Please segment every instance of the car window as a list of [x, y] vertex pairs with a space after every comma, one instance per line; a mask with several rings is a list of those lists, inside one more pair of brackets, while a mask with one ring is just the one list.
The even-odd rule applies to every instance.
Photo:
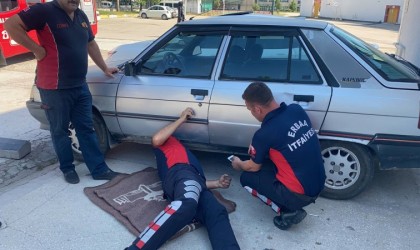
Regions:
[[177, 76], [197, 78], [210, 78], [211, 73], [215, 62], [216, 56], [219, 50], [223, 35], [219, 34], [203, 34], [185, 33], [181, 32], [154, 52], [142, 65], [140, 72], [140, 74], [149, 74], [173, 76]]
[[0, 12], [6, 12], [16, 9], [18, 5], [17, 0], [0, 0]]
[[226, 79], [234, 79], [255, 80], [285, 82], [308, 83], [320, 83], [320, 78], [308, 56], [306, 51], [301, 45], [300, 41], [294, 36], [269, 35], [255, 36], [233, 36], [229, 47], [222, 71], [221, 78]]
[[389, 81], [412, 81], [417, 83], [419, 79], [415, 72], [404, 65], [370, 45], [350, 34], [341, 29], [334, 27], [331, 31], [334, 35], [342, 41], [354, 51], [376, 71], [384, 78]]

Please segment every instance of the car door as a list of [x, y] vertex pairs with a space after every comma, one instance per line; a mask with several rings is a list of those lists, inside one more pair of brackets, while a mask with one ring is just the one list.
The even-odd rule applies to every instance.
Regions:
[[148, 9], [147, 14], [149, 18], [154, 18], [158, 15], [156, 14], [158, 11], [157, 6], [152, 6]]
[[210, 99], [214, 85], [213, 70], [219, 51], [220, 46], [225, 35], [221, 32], [213, 32], [189, 30], [178, 28], [157, 43], [147, 52], [139, 57], [135, 66], [138, 72], [133, 76], [126, 76], [122, 79], [118, 91], [116, 106], [120, 127], [125, 135], [134, 137], [140, 140], [150, 138], [155, 132], [169, 123], [176, 120], [185, 108], [192, 107], [196, 115], [176, 131], [178, 138], [192, 142], [209, 143], [208, 128], [208, 112]]
[[218, 75], [210, 104], [209, 117], [209, 127], [210, 143], [214, 144], [244, 147], [248, 146], [255, 131], [260, 127], [260, 123], [256, 120], [247, 109], [241, 96], [248, 85], [254, 81], [263, 81], [270, 87], [277, 102], [296, 103], [300, 104], [308, 113], [315, 129], [319, 130], [326, 114], [330, 100], [332, 90], [321, 74], [298, 31], [292, 28], [285, 29], [259, 28], [237, 28], [233, 27], [230, 32], [229, 43], [224, 47], [225, 55], [223, 61], [218, 69]]

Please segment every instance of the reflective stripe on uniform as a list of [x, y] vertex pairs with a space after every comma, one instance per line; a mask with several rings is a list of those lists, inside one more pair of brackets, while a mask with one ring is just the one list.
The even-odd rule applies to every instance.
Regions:
[[198, 201], [202, 188], [200, 184], [197, 181], [193, 180], [189, 180], [184, 182], [185, 188], [183, 189], [187, 192], [184, 195], [185, 198], [189, 198], [194, 199], [198, 204]]
[[267, 205], [271, 207], [276, 213], [280, 213], [280, 208], [273, 202], [269, 199], [263, 195], [260, 194], [255, 190], [247, 186], [244, 186], [245, 189], [252, 195], [259, 198], [262, 201]]
[[155, 233], [170, 217], [173, 214], [181, 207], [182, 203], [182, 201], [173, 201], [159, 214], [139, 236], [139, 240], [136, 244], [136, 245], [140, 250], [147, 242]]

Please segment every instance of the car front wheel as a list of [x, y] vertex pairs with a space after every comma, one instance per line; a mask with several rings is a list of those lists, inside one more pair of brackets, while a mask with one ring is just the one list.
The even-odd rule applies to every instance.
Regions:
[[162, 20], [167, 20], [168, 18], [166, 14], [164, 14], [161, 16]]
[[334, 199], [348, 199], [354, 197], [364, 190], [371, 181], [374, 174], [374, 166], [372, 156], [366, 147], [353, 143], [338, 141], [321, 141], [322, 154], [326, 176], [325, 187], [321, 194], [324, 197]]
[[145, 19], [147, 18], [147, 15], [144, 13], [142, 13], [141, 16], [144, 20]]
[[[100, 116], [95, 113], [93, 115], [93, 124], [99, 145], [100, 150], [104, 155], [109, 150], [110, 146], [108, 134], [108, 131], [105, 124], [103, 120]], [[71, 140], [71, 144], [73, 151], [74, 159], [80, 161], [84, 161], [77, 136], [76, 135], [76, 131], [72, 123], [70, 123], [69, 126], [69, 136]]]

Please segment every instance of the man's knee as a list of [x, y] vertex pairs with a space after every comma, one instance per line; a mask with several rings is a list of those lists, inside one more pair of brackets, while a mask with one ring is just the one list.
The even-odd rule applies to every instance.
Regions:
[[228, 213], [225, 207], [218, 202], [216, 202], [215, 206], [214, 204], [214, 209], [211, 210], [214, 211], [213, 216], [217, 217], [222, 216], [228, 216]]
[[202, 221], [206, 226], [207, 222], [218, 221], [223, 217], [228, 218], [228, 213], [226, 209], [216, 198], [213, 193], [209, 190], [204, 190], [202, 193], [197, 210], [197, 218], [200, 220], [204, 220]]
[[249, 172], [243, 171], [240, 177], [240, 182], [242, 186], [243, 187], [247, 186], [251, 186], [254, 187], [255, 185], [255, 181], [254, 181], [256, 177], [255, 173], [251, 172]]
[[176, 202], [182, 202], [179, 204], [181, 204], [179, 208], [177, 209], [176, 213], [180, 216], [179, 220], [181, 220], [183, 224], [186, 224], [193, 220], [195, 213], [196, 215], [197, 208], [197, 204], [193, 199], [187, 198], [179, 201], [173, 201]]
[[196, 204], [197, 204], [200, 197], [200, 194], [202, 190], [202, 185], [201, 187], [200, 183], [195, 180], [188, 180], [183, 183], [185, 185], [184, 190], [185, 191], [183, 195], [185, 199], [189, 199], [194, 200]]

